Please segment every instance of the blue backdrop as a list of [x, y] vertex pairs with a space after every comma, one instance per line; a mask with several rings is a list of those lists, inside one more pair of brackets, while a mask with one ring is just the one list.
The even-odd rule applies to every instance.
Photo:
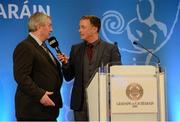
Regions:
[[[81, 42], [78, 31], [79, 27], [79, 18], [84, 15], [96, 15], [102, 19], [101, 37], [111, 43], [117, 42], [122, 56], [122, 62], [125, 64], [131, 62], [131, 63], [140, 61], [146, 64], [157, 61], [152, 56], [140, 48], [133, 45], [132, 42], [136, 40], [143, 44], [147, 48], [160, 57], [161, 61], [161, 65], [165, 68], [166, 72], [167, 86], [167, 98], [168, 120], [175, 121], [180, 121], [180, 77], [179, 73], [180, 65], [179, 66], [180, 55], [179, 50], [180, 40], [180, 16], [180, 1], [178, 0], [101, 0], [48, 0], [0, 0], [0, 42], [1, 40], [0, 49], [0, 120], [15, 120], [14, 100], [14, 96], [16, 88], [16, 83], [13, 77], [13, 71], [12, 56], [14, 48], [20, 41], [26, 37], [28, 33], [27, 24], [28, 17], [38, 10], [52, 16], [53, 26], [53, 34], [59, 40], [61, 51], [68, 55], [69, 55], [71, 45], [77, 43]], [[73, 82], [68, 83], [64, 81], [61, 91], [63, 98], [64, 105], [60, 113], [58, 120], [73, 120], [72, 111], [69, 109], [70, 95]], [[55, 55], [56, 51], [52, 50], [52, 51]]]

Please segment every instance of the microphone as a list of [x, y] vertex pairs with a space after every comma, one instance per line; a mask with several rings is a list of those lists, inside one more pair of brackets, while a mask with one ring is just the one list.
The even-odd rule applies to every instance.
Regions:
[[49, 38], [48, 41], [51, 47], [54, 48], [55, 48], [56, 52], [62, 54], [58, 46], [59, 46], [59, 44], [55, 37], [53, 36]]
[[114, 44], [117, 48], [118, 47], [118, 43], [116, 42], [114, 42]]
[[160, 64], [160, 60], [159, 57], [154, 54], [149, 50], [142, 45], [142, 44], [137, 41], [134, 41], [133, 44], [138, 46], [142, 48], [148, 52], [149, 53], [153, 55], [151, 56], [153, 56], [157, 59], [157, 63], [159, 68], [159, 72], [163, 72], [162, 71]]

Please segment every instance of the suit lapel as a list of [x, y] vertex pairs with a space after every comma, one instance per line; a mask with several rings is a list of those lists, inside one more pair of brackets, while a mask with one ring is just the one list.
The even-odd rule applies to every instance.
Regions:
[[102, 62], [102, 57], [104, 53], [105, 47], [105, 43], [101, 40], [100, 39], [100, 44], [99, 44], [97, 58], [96, 63], [96, 67], [102, 66], [100, 65], [104, 62]]
[[[46, 56], [46, 58], [50, 64], [56, 67], [56, 66], [50, 57], [44, 49], [40, 46], [38, 47], [40, 48], [38, 48], [42, 55], [44, 55], [45, 58]], [[50, 50], [49, 51], [55, 60], [55, 58], [53, 54], [52, 54]], [[56, 63], [57, 63], [57, 62], [56, 61]]]
[[[78, 49], [83, 49], [78, 51], [81, 53], [79, 54], [80, 56], [79, 60], [80, 59], [79, 65], [80, 63], [80, 68], [81, 70], [80, 71], [83, 71], [84, 61], [84, 57], [85, 53], [84, 55], [85, 51], [85, 46], [86, 48], [85, 43], [82, 43], [81, 47]], [[84, 72], [82, 72], [82, 73], [83, 73]]]
[[[51, 68], [54, 72], [55, 73], [57, 73], [57, 68], [50, 57], [38, 43], [30, 36], [29, 35], [28, 39], [36, 48], [39, 52], [42, 57], [46, 60], [47, 60], [47, 61]], [[52, 54], [51, 51], [50, 53]], [[54, 57], [53, 54], [52, 56]], [[57, 60], [56, 62], [58, 63]], [[55, 58], [55, 60], [56, 60], [56, 59]]]

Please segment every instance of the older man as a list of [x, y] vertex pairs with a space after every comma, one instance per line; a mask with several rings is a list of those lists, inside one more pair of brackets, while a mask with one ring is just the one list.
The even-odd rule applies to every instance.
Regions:
[[61, 67], [59, 63], [47, 47], [45, 43], [49, 36], [52, 31], [52, 27], [51, 18], [45, 14], [37, 12], [30, 17], [28, 25], [29, 31], [29, 35], [23, 41], [18, 44], [14, 51], [13, 57], [14, 69], [14, 77], [17, 83], [17, 88], [15, 98], [15, 103], [16, 117], [18, 121], [24, 120], [28, 121], [35, 120], [40, 120], [42, 121], [47, 120], [51, 120], [55, 121], [59, 114], [59, 108], [62, 107], [62, 101], [61, 97], [60, 92], [61, 85], [63, 80], [62, 77]]

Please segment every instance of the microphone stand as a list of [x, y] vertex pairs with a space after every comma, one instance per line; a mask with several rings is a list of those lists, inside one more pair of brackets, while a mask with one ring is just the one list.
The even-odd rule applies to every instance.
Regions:
[[134, 41], [133, 44], [136, 45], [140, 46], [141, 47], [148, 52], [157, 59], [157, 65], [159, 69], [160, 74], [162, 71], [162, 69], [160, 65], [160, 61], [159, 57], [154, 54], [149, 50], [142, 45], [143, 44], [136, 42], [138, 41]]

